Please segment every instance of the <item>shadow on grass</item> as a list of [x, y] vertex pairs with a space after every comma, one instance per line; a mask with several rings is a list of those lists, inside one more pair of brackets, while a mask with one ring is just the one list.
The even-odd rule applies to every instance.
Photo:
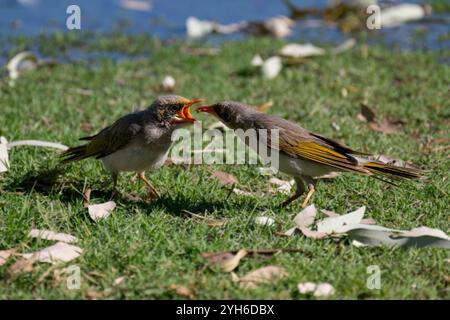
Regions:
[[[105, 201], [114, 200], [121, 205], [128, 207], [134, 206], [139, 208], [144, 212], [149, 212], [150, 215], [153, 209], [164, 209], [166, 212], [175, 216], [187, 216], [181, 210], [186, 210], [195, 213], [213, 212], [228, 206], [230, 202], [229, 196], [219, 200], [220, 201], [205, 199], [201, 197], [192, 198], [182, 193], [163, 193], [161, 198], [149, 200], [144, 196], [135, 194], [134, 192], [117, 194], [113, 196], [112, 184], [109, 177], [93, 186], [89, 186], [92, 190], [91, 197], [101, 201]], [[43, 168], [39, 170], [31, 170], [18, 177], [7, 186], [6, 191], [14, 193], [20, 192], [29, 195], [33, 193], [38, 193], [49, 197], [55, 196], [62, 202], [82, 205], [83, 197], [82, 192], [86, 186], [84, 180], [74, 179], [65, 174], [65, 169], [62, 165], [51, 168]], [[240, 202], [232, 204], [244, 211], [254, 209], [256, 200], [250, 201], [243, 199]]]

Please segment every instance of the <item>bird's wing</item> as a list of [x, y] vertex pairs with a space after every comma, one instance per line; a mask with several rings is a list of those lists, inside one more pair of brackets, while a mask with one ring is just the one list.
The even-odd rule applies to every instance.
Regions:
[[[357, 155], [362, 153], [351, 149], [339, 143], [332, 140], [310, 132], [284, 119], [277, 118], [277, 121], [271, 121], [258, 125], [259, 128], [271, 128], [268, 130], [279, 129], [278, 142], [270, 140], [272, 134], [268, 133], [268, 144], [269, 148], [275, 149], [291, 157], [303, 159], [329, 166], [342, 170], [359, 172], [365, 174], [369, 174], [368, 170], [358, 166], [358, 161], [351, 154]], [[276, 125], [271, 125], [270, 123], [276, 123]]]
[[94, 136], [85, 138], [86, 140], [90, 140], [86, 147], [86, 156], [94, 156], [98, 159], [106, 156], [123, 148], [141, 133], [142, 126], [138, 118], [133, 113], [117, 120], [114, 124], [104, 129]]

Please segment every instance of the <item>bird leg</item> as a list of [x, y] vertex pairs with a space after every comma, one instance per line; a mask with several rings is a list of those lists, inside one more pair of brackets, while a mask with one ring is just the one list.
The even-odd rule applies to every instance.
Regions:
[[310, 199], [315, 191], [315, 182], [312, 178], [308, 177], [309, 178], [305, 179], [307, 181], [308, 191], [308, 192], [303, 202], [301, 207], [304, 208], [306, 207]]
[[118, 173], [116, 172], [112, 172], [111, 175], [113, 182], [113, 189], [112, 193], [111, 198], [114, 198], [118, 196], [122, 196], [121, 192], [119, 191], [117, 187], [118, 177]]
[[149, 196], [153, 198], [154, 197], [160, 198], [160, 194], [158, 190], [146, 179], [145, 174], [144, 172], [139, 172], [137, 177], [145, 183], [149, 190]]
[[296, 190], [295, 194], [283, 202], [282, 205], [284, 207], [288, 206], [291, 203], [295, 200], [299, 198], [305, 191], [303, 180], [300, 178], [295, 177], [296, 186]]

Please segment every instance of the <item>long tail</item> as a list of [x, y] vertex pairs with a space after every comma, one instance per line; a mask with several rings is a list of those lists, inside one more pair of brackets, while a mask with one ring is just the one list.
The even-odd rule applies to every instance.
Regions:
[[65, 151], [60, 157], [62, 163], [69, 163], [69, 162], [81, 160], [89, 157], [90, 156], [87, 152], [87, 145], [80, 145], [82, 146], [72, 147]]
[[368, 162], [360, 165], [365, 168], [375, 175], [380, 174], [389, 178], [393, 179], [397, 179], [401, 178], [406, 179], [419, 179], [423, 177], [423, 172], [420, 168], [404, 167], [396, 166], [387, 164], [380, 162]]

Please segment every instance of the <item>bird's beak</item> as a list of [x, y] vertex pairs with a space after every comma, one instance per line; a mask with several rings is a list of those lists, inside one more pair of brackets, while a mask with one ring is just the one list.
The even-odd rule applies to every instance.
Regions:
[[190, 112], [190, 107], [195, 104], [201, 102], [202, 102], [202, 100], [196, 99], [193, 100], [191, 100], [183, 106], [181, 110], [178, 112], [176, 118], [172, 120], [172, 123], [192, 123], [197, 120], [196, 119], [192, 117], [191, 113]]
[[200, 106], [202, 107], [198, 107], [196, 111], [199, 112], [211, 113], [214, 114], [215, 112], [213, 108], [213, 106]]

